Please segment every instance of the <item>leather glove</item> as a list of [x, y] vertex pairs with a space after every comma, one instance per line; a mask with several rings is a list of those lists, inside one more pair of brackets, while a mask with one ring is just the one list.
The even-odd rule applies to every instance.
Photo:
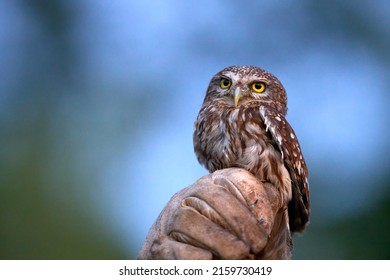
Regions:
[[150, 230], [148, 235], [139, 254], [138, 259], [288, 259], [291, 255], [291, 237], [288, 225], [287, 207], [280, 204], [280, 195], [274, 186], [268, 183], [264, 183], [245, 170], [237, 168], [230, 168], [216, 171], [199, 179], [193, 184], [175, 194], [160, 214]]

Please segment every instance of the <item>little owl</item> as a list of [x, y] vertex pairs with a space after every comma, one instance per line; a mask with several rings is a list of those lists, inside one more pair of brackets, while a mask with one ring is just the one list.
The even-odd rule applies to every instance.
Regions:
[[269, 182], [276, 187], [280, 194], [282, 206], [286, 208], [288, 213], [286, 220], [291, 231], [303, 232], [309, 219], [309, 196], [308, 171], [295, 133], [285, 118], [287, 111], [287, 96], [284, 88], [277, 78], [271, 74], [259, 68], [251, 66], [232, 66], [224, 69], [215, 75], [210, 82], [202, 107], [195, 123], [195, 129], [193, 137], [195, 152], [199, 161], [203, 165], [211, 172], [221, 169], [232, 167], [239, 167], [249, 171], [262, 181]]

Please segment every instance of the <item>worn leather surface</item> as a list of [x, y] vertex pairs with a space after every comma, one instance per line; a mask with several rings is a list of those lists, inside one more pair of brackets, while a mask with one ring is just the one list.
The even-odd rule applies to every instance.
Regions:
[[262, 182], [247, 171], [236, 167], [217, 171], [201, 178], [191, 185], [175, 194], [168, 203], [152, 226], [139, 254], [138, 259], [289, 259], [291, 255], [291, 237], [288, 225], [287, 205], [280, 205], [280, 194], [272, 184]]

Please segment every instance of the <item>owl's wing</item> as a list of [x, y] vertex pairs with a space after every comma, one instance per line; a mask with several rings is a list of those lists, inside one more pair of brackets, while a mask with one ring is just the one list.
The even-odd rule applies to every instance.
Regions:
[[281, 153], [285, 165], [289, 172], [292, 182], [292, 199], [289, 203], [288, 208], [290, 227], [291, 231], [295, 231], [302, 232], [309, 220], [310, 208], [309, 195], [308, 172], [305, 161], [302, 154], [298, 140], [292, 128], [287, 121], [284, 116], [269, 106], [260, 106], [259, 110], [261, 118], [264, 122], [266, 129], [271, 135], [274, 141], [277, 145]]

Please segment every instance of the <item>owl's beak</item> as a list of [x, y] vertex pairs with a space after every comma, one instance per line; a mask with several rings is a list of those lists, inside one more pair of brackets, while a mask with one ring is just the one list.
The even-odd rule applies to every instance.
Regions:
[[234, 91], [234, 103], [236, 108], [238, 105], [238, 103], [242, 96], [243, 96], [241, 92], [241, 88], [240, 87], [236, 87]]

